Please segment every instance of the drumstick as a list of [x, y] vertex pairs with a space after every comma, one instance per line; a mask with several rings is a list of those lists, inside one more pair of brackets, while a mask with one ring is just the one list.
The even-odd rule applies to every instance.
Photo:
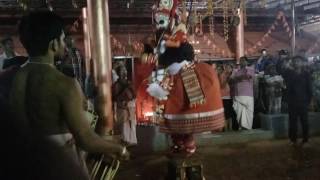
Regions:
[[93, 175], [92, 179], [96, 179], [95, 178], [100, 168], [102, 161], [104, 157], [104, 155], [102, 155], [99, 161], [95, 162], [97, 163], [97, 167], [96, 168], [94, 172], [93, 170]]
[[93, 179], [93, 176], [96, 170], [98, 162], [96, 161], [95, 160], [93, 168], [90, 175], [90, 179]]
[[116, 168], [111, 172], [110, 179], [113, 179], [115, 175], [119, 168], [120, 162], [119, 160], [116, 160], [117, 164], [116, 162]]
[[108, 168], [108, 166], [105, 166], [105, 167], [101, 176], [100, 180], [105, 180], [105, 178], [104, 177], [106, 172]]
[[114, 165], [114, 160], [113, 160], [109, 168], [105, 178], [103, 179], [106, 180], [113, 180], [111, 178], [111, 174], [113, 163]]

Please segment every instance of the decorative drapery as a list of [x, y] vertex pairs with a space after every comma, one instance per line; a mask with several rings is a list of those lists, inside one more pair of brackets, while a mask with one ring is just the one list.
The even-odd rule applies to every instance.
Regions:
[[288, 36], [290, 39], [292, 35], [292, 31], [289, 25], [286, 17], [284, 13], [285, 12], [279, 11], [276, 18], [274, 22], [269, 28], [265, 34], [264, 34], [260, 40], [255, 43], [252, 47], [248, 48], [245, 50], [245, 54], [251, 55], [252, 54], [258, 51], [259, 51], [258, 47], [263, 47], [266, 41], [275, 30], [277, 26], [281, 26], [285, 30], [288, 35]]

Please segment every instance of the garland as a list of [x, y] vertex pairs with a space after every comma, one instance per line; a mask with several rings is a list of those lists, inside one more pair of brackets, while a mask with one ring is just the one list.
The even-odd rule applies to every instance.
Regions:
[[214, 3], [213, 5], [213, 0], [208, 0], [207, 5], [207, 14], [208, 16], [212, 16], [213, 14], [213, 9]]
[[224, 37], [225, 41], [228, 41], [229, 37], [229, 30], [228, 15], [228, 0], [224, 0], [223, 3], [223, 21], [224, 33]]
[[214, 16], [214, 4], [212, 0], [208, 0], [208, 5], [207, 3], [208, 9], [207, 15], [209, 16], [209, 32], [213, 39], [214, 39], [214, 19], [215, 21]]
[[[130, 53], [137, 55], [140, 55], [143, 51], [143, 47], [144, 47], [143, 43], [139, 42], [140, 41], [135, 40], [132, 42], [128, 43], [128, 45], [125, 45], [115, 37], [112, 35], [110, 36], [111, 48], [113, 55], [124, 55]], [[129, 40], [132, 41], [132, 40], [133, 39]]]

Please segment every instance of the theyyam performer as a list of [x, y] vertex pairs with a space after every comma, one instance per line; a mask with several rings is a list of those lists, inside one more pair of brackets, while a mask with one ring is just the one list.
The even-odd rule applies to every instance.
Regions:
[[153, 72], [147, 91], [150, 95], [159, 100], [163, 106], [162, 117], [159, 123], [160, 127], [160, 132], [170, 134], [173, 144], [172, 153], [182, 153], [188, 155], [192, 155], [196, 150], [196, 146], [193, 135], [196, 133], [220, 131], [224, 126], [224, 112], [221, 98], [219, 81], [215, 70], [210, 64], [194, 62], [194, 49], [187, 39], [187, 29], [186, 24], [187, 18], [185, 12], [179, 13], [178, 10], [179, 0], [160, 0], [153, 10], [155, 10], [156, 38], [157, 45], [154, 49], [153, 58], [150, 58], [150, 52], [146, 52], [142, 56], [142, 61], [157, 60], [157, 72]]

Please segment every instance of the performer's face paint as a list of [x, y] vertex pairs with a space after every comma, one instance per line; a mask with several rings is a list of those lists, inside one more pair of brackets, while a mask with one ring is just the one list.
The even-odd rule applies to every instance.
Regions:
[[171, 10], [173, 7], [173, 0], [160, 0], [159, 5], [159, 9], [166, 9]]
[[174, 2], [173, 0], [160, 0], [158, 5], [157, 6], [155, 14], [155, 18], [156, 28], [159, 29], [167, 29], [170, 23], [170, 16], [172, 8], [173, 8]]
[[167, 29], [168, 25], [169, 25], [170, 17], [164, 13], [158, 12], [157, 12], [155, 16], [156, 28], [157, 29]]

